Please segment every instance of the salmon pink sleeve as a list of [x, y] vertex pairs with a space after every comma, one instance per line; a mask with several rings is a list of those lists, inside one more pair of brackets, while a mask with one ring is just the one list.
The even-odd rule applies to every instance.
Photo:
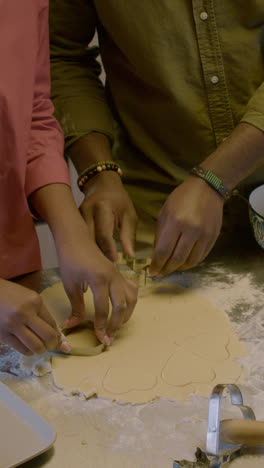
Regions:
[[39, 16], [39, 25], [38, 29], [39, 37], [39, 45], [36, 72], [35, 78], [30, 141], [27, 157], [27, 163], [25, 187], [26, 195], [28, 196], [38, 189], [46, 185], [57, 183], [61, 183], [70, 185], [67, 165], [64, 159], [63, 153], [64, 141], [62, 130], [53, 115], [54, 108], [50, 98], [50, 74], [49, 51], [48, 1], [49, 0], [45, 0]]

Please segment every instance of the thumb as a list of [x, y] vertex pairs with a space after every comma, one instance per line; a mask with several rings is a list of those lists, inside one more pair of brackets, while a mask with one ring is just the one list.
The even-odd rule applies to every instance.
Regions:
[[62, 328], [71, 328], [76, 326], [84, 319], [85, 313], [85, 307], [84, 303], [83, 292], [77, 289], [77, 286], [76, 289], [66, 291], [72, 306], [72, 315], [61, 324]]
[[125, 213], [123, 217], [122, 222], [120, 229], [120, 239], [122, 246], [123, 252], [127, 254], [131, 257], [135, 258], [135, 244], [136, 236], [137, 218], [127, 213]]

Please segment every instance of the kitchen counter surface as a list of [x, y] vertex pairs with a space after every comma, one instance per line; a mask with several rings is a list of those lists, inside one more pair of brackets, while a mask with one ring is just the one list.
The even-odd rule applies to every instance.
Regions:
[[[184, 404], [162, 400], [135, 407], [131, 405], [120, 405], [99, 399], [83, 400], [77, 397], [70, 397], [55, 389], [50, 375], [41, 378], [31, 377], [24, 379], [8, 373], [8, 362], [12, 368], [12, 359], [16, 359], [14, 351], [8, 361], [5, 357], [8, 352], [5, 346], [0, 357], [0, 379], [22, 398], [54, 427], [58, 434], [54, 448], [32, 461], [25, 464], [24, 468], [40, 467], [59, 468], [75, 467], [98, 468], [172, 468], [174, 459], [192, 459], [197, 445], [204, 449], [207, 417], [208, 399], [196, 396]], [[181, 285], [207, 297], [216, 305], [228, 314], [238, 334], [248, 347], [250, 355], [248, 363], [249, 382], [241, 387], [246, 404], [252, 406], [258, 419], [264, 419], [264, 369], [263, 365], [264, 349], [264, 341], [262, 337], [264, 332], [264, 251], [256, 244], [250, 230], [246, 230], [221, 235], [209, 257], [199, 266], [189, 271], [170, 275], [168, 281]], [[39, 292], [60, 280], [58, 268], [32, 274], [18, 279], [18, 282]], [[151, 254], [142, 248], [139, 255], [146, 256]], [[229, 413], [228, 406], [223, 405], [226, 418]]]

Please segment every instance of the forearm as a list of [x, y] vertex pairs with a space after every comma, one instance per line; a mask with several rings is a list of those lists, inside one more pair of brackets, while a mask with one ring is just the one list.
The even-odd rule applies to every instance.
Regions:
[[229, 189], [233, 189], [237, 184], [243, 180], [257, 168], [264, 164], [264, 133], [252, 125], [245, 123], [240, 123], [234, 130], [230, 136], [208, 157], [201, 163], [201, 166], [206, 169], [211, 171], [219, 177]]
[[89, 166], [97, 162], [105, 160], [112, 160], [111, 148], [111, 144], [108, 137], [102, 133], [96, 132], [92, 132], [82, 137], [77, 141], [70, 147], [69, 152], [71, 158], [79, 174]]
[[70, 187], [65, 184], [49, 184], [35, 191], [30, 198], [30, 203], [42, 219], [46, 221], [50, 228], [54, 237], [57, 247], [61, 247], [66, 243], [71, 243], [73, 238], [85, 236], [87, 241], [87, 228], [75, 204]]

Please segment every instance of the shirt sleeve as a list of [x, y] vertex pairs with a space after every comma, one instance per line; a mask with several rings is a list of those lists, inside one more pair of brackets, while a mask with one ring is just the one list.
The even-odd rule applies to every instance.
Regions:
[[53, 115], [54, 109], [53, 105], [50, 99], [50, 74], [49, 51], [48, 1], [46, 1], [39, 14], [39, 46], [38, 55], [36, 61], [36, 72], [35, 77], [31, 128], [29, 149], [27, 156], [27, 166], [26, 173], [25, 190], [27, 197], [32, 193], [43, 186], [55, 183], [62, 183], [70, 185], [67, 165], [64, 159], [63, 152], [64, 140], [62, 131], [58, 123]]
[[52, 91], [52, 97], [55, 108], [55, 114], [63, 129], [66, 141], [66, 149], [80, 136], [94, 131], [103, 133], [113, 140], [114, 130], [113, 118], [106, 99], [104, 87], [99, 78], [101, 67], [96, 58], [98, 54], [98, 48], [88, 46], [94, 36], [96, 27], [96, 14], [92, 2], [88, 0], [50, 0], [50, 36]]
[[264, 84], [263, 82], [255, 92], [249, 101], [246, 107], [244, 114], [241, 119], [241, 122], [245, 122], [250, 124], [256, 127], [260, 130], [264, 132]]

